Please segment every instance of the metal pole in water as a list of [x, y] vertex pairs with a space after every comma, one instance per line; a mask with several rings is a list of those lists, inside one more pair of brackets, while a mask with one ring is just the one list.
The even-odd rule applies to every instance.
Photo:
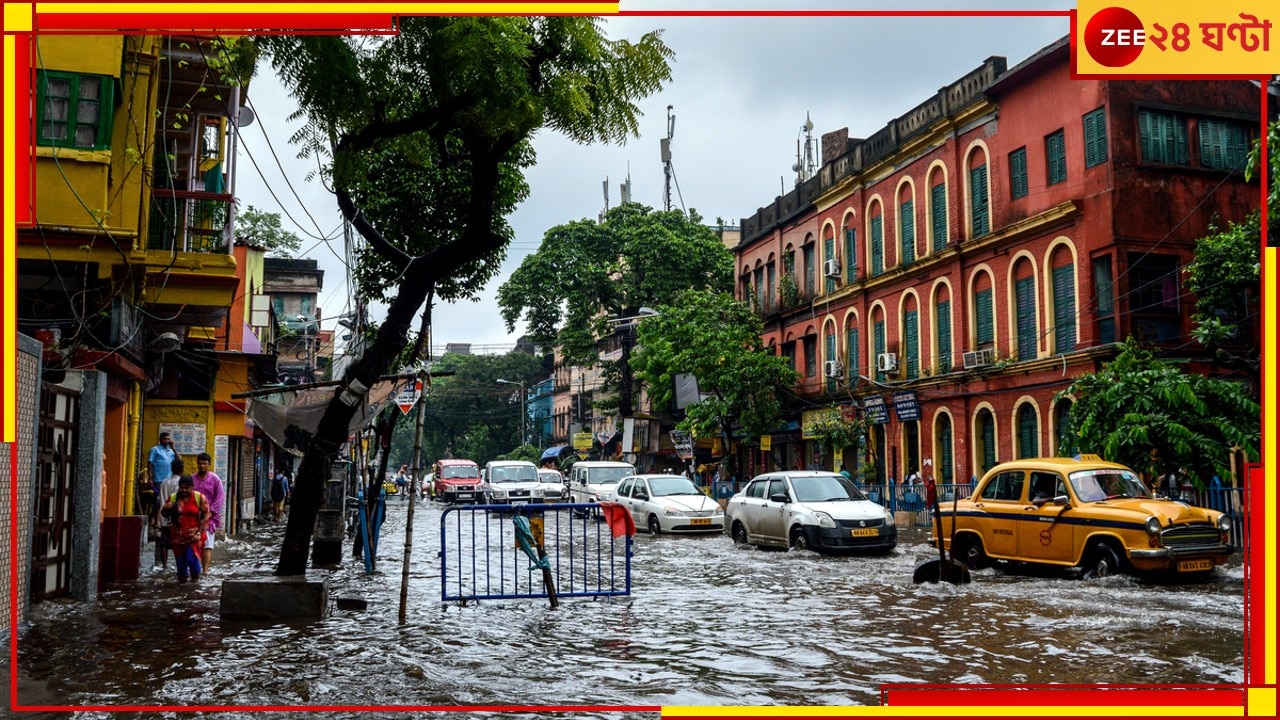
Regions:
[[[407, 615], [407, 602], [412, 544], [413, 525], [416, 503], [421, 480], [420, 463], [421, 448], [425, 421], [425, 404], [420, 394], [417, 400], [418, 407], [412, 463], [412, 477], [404, 491], [409, 493], [409, 505], [407, 510], [403, 564], [398, 619], [399, 624], [405, 624]], [[418, 380], [425, 389], [427, 379], [425, 371], [420, 371]]]

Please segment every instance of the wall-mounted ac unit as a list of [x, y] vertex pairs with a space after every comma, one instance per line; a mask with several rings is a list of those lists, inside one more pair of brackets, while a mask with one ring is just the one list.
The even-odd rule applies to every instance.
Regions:
[[824, 369], [825, 378], [834, 379], [841, 377], [843, 370], [843, 365], [838, 361], [830, 360], [825, 362]]
[[824, 275], [826, 278], [839, 279], [841, 274], [841, 268], [838, 260], [832, 259], [824, 261]]
[[992, 352], [990, 349], [963, 352], [963, 365], [965, 369], [973, 369], [987, 366], [991, 364]]
[[898, 368], [898, 362], [896, 353], [886, 352], [877, 355], [877, 367], [878, 371], [888, 373], [896, 372]]

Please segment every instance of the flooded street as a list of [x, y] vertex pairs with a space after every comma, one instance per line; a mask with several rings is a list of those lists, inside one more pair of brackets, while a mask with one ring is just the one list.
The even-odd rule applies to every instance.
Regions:
[[[882, 683], [1243, 683], [1243, 582], [1239, 556], [1204, 582], [1168, 586], [1115, 577], [1090, 582], [988, 569], [975, 572], [971, 585], [913, 585], [911, 574], [917, 563], [937, 557], [923, 528], [902, 532], [898, 549], [886, 557], [838, 557], [736, 548], [728, 537], [636, 536], [632, 596], [607, 600], [567, 598], [553, 611], [545, 599], [489, 600], [464, 605], [440, 602], [439, 507], [426, 502], [417, 506], [407, 624], [397, 624], [407, 505], [390, 501], [375, 575], [366, 576], [362, 564], [350, 559], [337, 571], [312, 570], [311, 578], [329, 577], [332, 598], [358, 596], [369, 600], [364, 612], [333, 610], [320, 622], [288, 624], [221, 624], [218, 615], [221, 580], [270, 574], [284, 526], [268, 526], [219, 544], [213, 571], [196, 586], [179, 586], [168, 573], [107, 590], [94, 605], [57, 601], [33, 606], [32, 625], [20, 639], [20, 703], [89, 706], [148, 705], [416, 705], [535, 705], [646, 706], [677, 705], [878, 705]], [[597, 709], [581, 715], [618, 718], [636, 714]], [[107, 717], [88, 709], [77, 717]]]

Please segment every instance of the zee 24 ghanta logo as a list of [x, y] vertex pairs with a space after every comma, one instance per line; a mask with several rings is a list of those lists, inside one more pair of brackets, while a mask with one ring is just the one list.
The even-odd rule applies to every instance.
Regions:
[[1241, 13], [1230, 22], [1205, 21], [1192, 24], [1181, 22], [1165, 24], [1155, 21], [1147, 27], [1135, 13], [1125, 8], [1111, 7], [1099, 11], [1091, 17], [1085, 28], [1084, 43], [1089, 56], [1100, 65], [1113, 68], [1127, 66], [1136, 61], [1148, 44], [1161, 52], [1187, 52], [1197, 43], [1218, 52], [1224, 52], [1230, 44], [1237, 44], [1245, 52], [1269, 52], [1269, 34], [1272, 24], [1269, 19], [1260, 21], [1257, 16]]

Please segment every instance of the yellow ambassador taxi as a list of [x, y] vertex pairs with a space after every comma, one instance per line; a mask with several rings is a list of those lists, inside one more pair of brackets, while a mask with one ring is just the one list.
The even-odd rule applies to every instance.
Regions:
[[1094, 454], [1077, 458], [1046, 458], [1024, 459], [997, 465], [985, 474], [971, 497], [953, 504], [942, 504], [943, 540], [952, 556], [977, 569], [995, 560], [1062, 566], [1081, 573], [1087, 579], [1119, 572], [1144, 573], [1167, 572], [1178, 574], [1207, 572], [1226, 561], [1236, 548], [1229, 544], [1231, 516], [1151, 494], [1139, 476], [1126, 466], [1101, 460]]

